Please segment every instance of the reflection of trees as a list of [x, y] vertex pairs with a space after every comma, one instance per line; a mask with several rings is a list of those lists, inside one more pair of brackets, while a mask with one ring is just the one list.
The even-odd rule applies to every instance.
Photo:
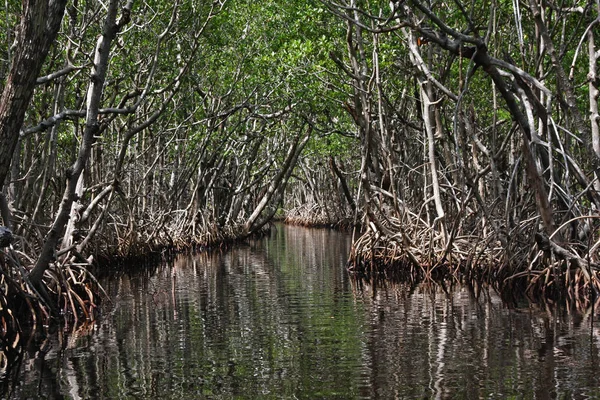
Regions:
[[23, 362], [21, 383], [15, 398], [36, 397], [41, 387], [47, 398], [195, 398], [244, 397], [353, 398], [361, 396], [371, 398], [489, 398], [496, 394], [541, 398], [552, 393], [582, 396], [589, 387], [599, 387], [598, 362], [600, 332], [594, 331], [590, 348], [590, 316], [550, 310], [508, 310], [496, 295], [483, 290], [477, 300], [467, 289], [450, 290], [448, 295], [436, 287], [387, 284], [374, 290], [370, 283], [350, 281], [343, 266], [350, 240], [336, 232], [282, 226], [267, 240], [256, 240], [231, 250], [178, 258], [171, 266], [162, 266], [149, 273], [122, 274], [104, 284], [116, 306], [105, 311], [104, 317], [95, 323], [92, 334], [54, 340], [46, 354], [28, 352]]
[[597, 359], [600, 354], [599, 330], [589, 334], [589, 316], [574, 315], [566, 311], [530, 309], [526, 310], [508, 310], [494, 293], [486, 293], [477, 300], [468, 290], [456, 290], [446, 295], [442, 290], [424, 286], [415, 287], [399, 284], [388, 284], [386, 288], [374, 289], [372, 285], [363, 282], [354, 289], [357, 300], [366, 303], [371, 333], [366, 342], [366, 364], [370, 366], [369, 377], [370, 397], [429, 398], [488, 398], [496, 395], [530, 398], [550, 398], [552, 394], [583, 395], [599, 384]]
[[347, 358], [359, 359], [355, 341], [359, 329], [351, 303], [340, 296], [347, 291], [347, 278], [342, 263], [348, 251], [349, 240], [340, 241], [340, 234], [324, 231], [309, 231], [298, 228], [282, 228], [275, 234], [279, 242], [254, 241], [224, 253], [204, 253], [192, 258], [183, 256], [170, 267], [160, 267], [152, 277], [132, 274], [107, 282], [105, 287], [117, 305], [97, 326], [95, 334], [83, 339], [88, 345], [79, 356], [65, 354], [60, 382], [64, 394], [76, 388], [78, 395], [85, 398], [91, 388], [109, 398], [124, 396], [147, 398], [234, 395], [264, 395], [273, 392], [289, 395], [308, 390], [325, 396], [346, 390], [359, 380], [357, 376], [335, 373], [337, 364]]

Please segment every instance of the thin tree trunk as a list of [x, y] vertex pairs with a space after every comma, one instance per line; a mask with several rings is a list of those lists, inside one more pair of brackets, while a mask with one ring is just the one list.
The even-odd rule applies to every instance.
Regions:
[[345, 197], [352, 210], [355, 211], [356, 207], [354, 200], [349, 190], [347, 182], [345, 178], [337, 166], [334, 157], [330, 155], [330, 166], [332, 170], [335, 174], [339, 180]]
[[285, 161], [278, 174], [274, 177], [266, 191], [245, 224], [245, 230], [247, 233], [251, 233], [255, 230], [260, 228], [260, 223], [257, 223], [259, 217], [268, 204], [271, 200], [273, 196], [285, 183], [295, 165], [300, 153], [310, 138], [312, 128], [309, 128], [309, 130], [305, 137], [300, 142], [301, 134], [296, 137], [286, 156]]
[[445, 234], [444, 224], [443, 222], [445, 215], [441, 198], [439, 182], [437, 170], [437, 164], [435, 154], [435, 138], [432, 120], [432, 102], [430, 96], [430, 88], [427, 87], [428, 83], [421, 83], [421, 94], [423, 110], [423, 118], [427, 140], [427, 150], [432, 188], [435, 207], [436, 209], [436, 217], [434, 222], [440, 222], [441, 230]]
[[[588, 43], [589, 65], [588, 81], [589, 91], [589, 99], [590, 103], [589, 107], [591, 128], [592, 146], [597, 158], [600, 159], [600, 117], [598, 107], [598, 97], [600, 96], [600, 92], [598, 86], [598, 79], [597, 68], [598, 54], [596, 51], [594, 39], [594, 34], [592, 28], [588, 32]], [[596, 191], [600, 192], [600, 177], [597, 170], [595, 172], [595, 178], [594, 187]], [[600, 14], [600, 10], [598, 10], [599, 16]]]
[[128, 1], [129, 8], [124, 8], [121, 20], [117, 24], [116, 19], [119, 1], [111, 0], [109, 3], [103, 31], [98, 40], [95, 52], [94, 66], [90, 83], [87, 94], [86, 123], [77, 158], [74, 163], [69, 169], [67, 175], [67, 183], [60, 206], [55, 219], [47, 235], [39, 257], [29, 276], [32, 283], [37, 286], [41, 284], [44, 272], [48, 269], [54, 257], [55, 250], [71, 214], [71, 209], [77, 197], [76, 190], [79, 179], [89, 158], [94, 137], [99, 130], [98, 113], [110, 57], [111, 43], [122, 25], [128, 22], [130, 9], [133, 1]]

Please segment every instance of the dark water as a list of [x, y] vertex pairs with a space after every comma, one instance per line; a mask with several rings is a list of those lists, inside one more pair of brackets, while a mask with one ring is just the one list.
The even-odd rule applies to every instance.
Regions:
[[394, 284], [374, 292], [370, 286], [357, 287], [344, 269], [351, 238], [338, 232], [281, 226], [271, 237], [223, 253], [181, 257], [175, 263], [141, 273], [124, 274], [103, 283], [115, 303], [95, 324], [70, 336], [56, 334], [43, 343], [43, 353], [34, 346], [26, 353], [16, 377], [3, 376], [4, 398], [131, 399], [351, 399], [360, 398], [405, 399], [439, 398], [456, 399], [554, 398], [577, 399], [600, 398], [600, 325], [591, 320], [592, 315], [528, 308], [513, 310], [506, 308], [495, 294], [483, 292], [477, 300], [467, 289], [458, 289], [448, 295], [432, 286], [408, 287]]

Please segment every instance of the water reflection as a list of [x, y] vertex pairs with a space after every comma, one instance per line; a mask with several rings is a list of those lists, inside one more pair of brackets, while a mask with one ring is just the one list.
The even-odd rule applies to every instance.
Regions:
[[600, 325], [591, 322], [591, 315], [572, 314], [565, 310], [507, 309], [495, 295], [484, 290], [477, 300], [468, 289], [457, 289], [448, 294], [436, 287], [393, 285], [375, 290], [372, 286], [351, 281], [344, 267], [350, 244], [349, 236], [337, 232], [280, 226], [271, 238], [254, 241], [226, 252], [177, 258], [173, 265], [158, 267], [152, 272], [123, 274], [104, 283], [115, 304], [92, 328], [92, 332], [67, 337], [56, 335], [26, 352], [14, 388], [5, 393], [8, 398], [137, 398], [141, 399], [248, 398], [328, 398], [537, 398], [600, 398], [599, 365]]
[[484, 291], [482, 297], [475, 299], [471, 292], [463, 288], [447, 294], [437, 288], [422, 286], [415, 288], [395, 285], [385, 290], [374, 291], [368, 286], [363, 287], [361, 297], [369, 314], [369, 353], [365, 364], [371, 366], [370, 385], [373, 398], [482, 398], [600, 398], [599, 357], [600, 325], [591, 321], [591, 315], [572, 315], [565, 310], [555, 311], [534, 309], [508, 310], [497, 296]]

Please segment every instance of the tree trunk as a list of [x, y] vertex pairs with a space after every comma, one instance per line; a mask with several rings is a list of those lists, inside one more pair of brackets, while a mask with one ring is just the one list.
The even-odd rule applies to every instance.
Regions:
[[441, 230], [445, 235], [444, 222], [445, 214], [441, 198], [440, 188], [437, 169], [437, 164], [435, 154], [435, 143], [433, 121], [431, 108], [433, 104], [430, 96], [432, 92], [428, 83], [421, 83], [421, 93], [423, 112], [423, 119], [426, 133], [427, 151], [434, 202], [436, 210], [436, 217], [434, 222], [440, 222]]
[[[600, 93], [598, 86], [599, 78], [597, 72], [597, 64], [598, 58], [595, 46], [593, 28], [588, 31], [589, 74], [588, 75], [589, 95], [590, 105], [589, 107], [591, 127], [592, 146], [597, 158], [600, 159], [600, 117], [598, 107], [598, 100]], [[600, 191], [600, 177], [597, 169], [596, 168], [595, 175], [594, 187], [596, 191]], [[597, 11], [600, 15], [600, 10]]]
[[14, 56], [0, 101], [0, 189], [3, 185], [10, 168], [11, 159], [16, 148], [27, 108], [33, 95], [36, 82], [45, 59], [51, 46], [55, 39], [64, 14], [66, 0], [23, 0], [23, 7], [20, 24], [17, 29]]
[[312, 128], [309, 128], [309, 130], [305, 137], [300, 141], [302, 134], [300, 133], [295, 139], [286, 156], [286, 159], [279, 172], [272, 180], [267, 190], [264, 194], [245, 224], [245, 231], [250, 234], [261, 227], [261, 223], [257, 223], [260, 215], [269, 203], [277, 191], [283, 189], [292, 171], [301, 152], [311, 136]]
[[[129, 20], [129, 9], [124, 7], [122, 20], [116, 23], [119, 0], [113, 0], [109, 3], [103, 31], [99, 37], [95, 51], [94, 66], [90, 83], [87, 94], [86, 111], [86, 123], [77, 158], [67, 173], [67, 183], [60, 206], [55, 219], [47, 235], [39, 257], [29, 277], [32, 283], [37, 286], [41, 284], [44, 272], [48, 269], [53, 259], [58, 242], [69, 220], [73, 204], [77, 199], [77, 184], [90, 155], [93, 140], [99, 129], [98, 112], [109, 63], [111, 44], [121, 26]], [[131, 0], [127, 5], [131, 7]]]
[[330, 167], [335, 174], [339, 180], [345, 197], [353, 212], [356, 210], [356, 205], [352, 196], [349, 189], [347, 182], [345, 178], [337, 166], [334, 157], [330, 155], [329, 164], [330, 162]]

